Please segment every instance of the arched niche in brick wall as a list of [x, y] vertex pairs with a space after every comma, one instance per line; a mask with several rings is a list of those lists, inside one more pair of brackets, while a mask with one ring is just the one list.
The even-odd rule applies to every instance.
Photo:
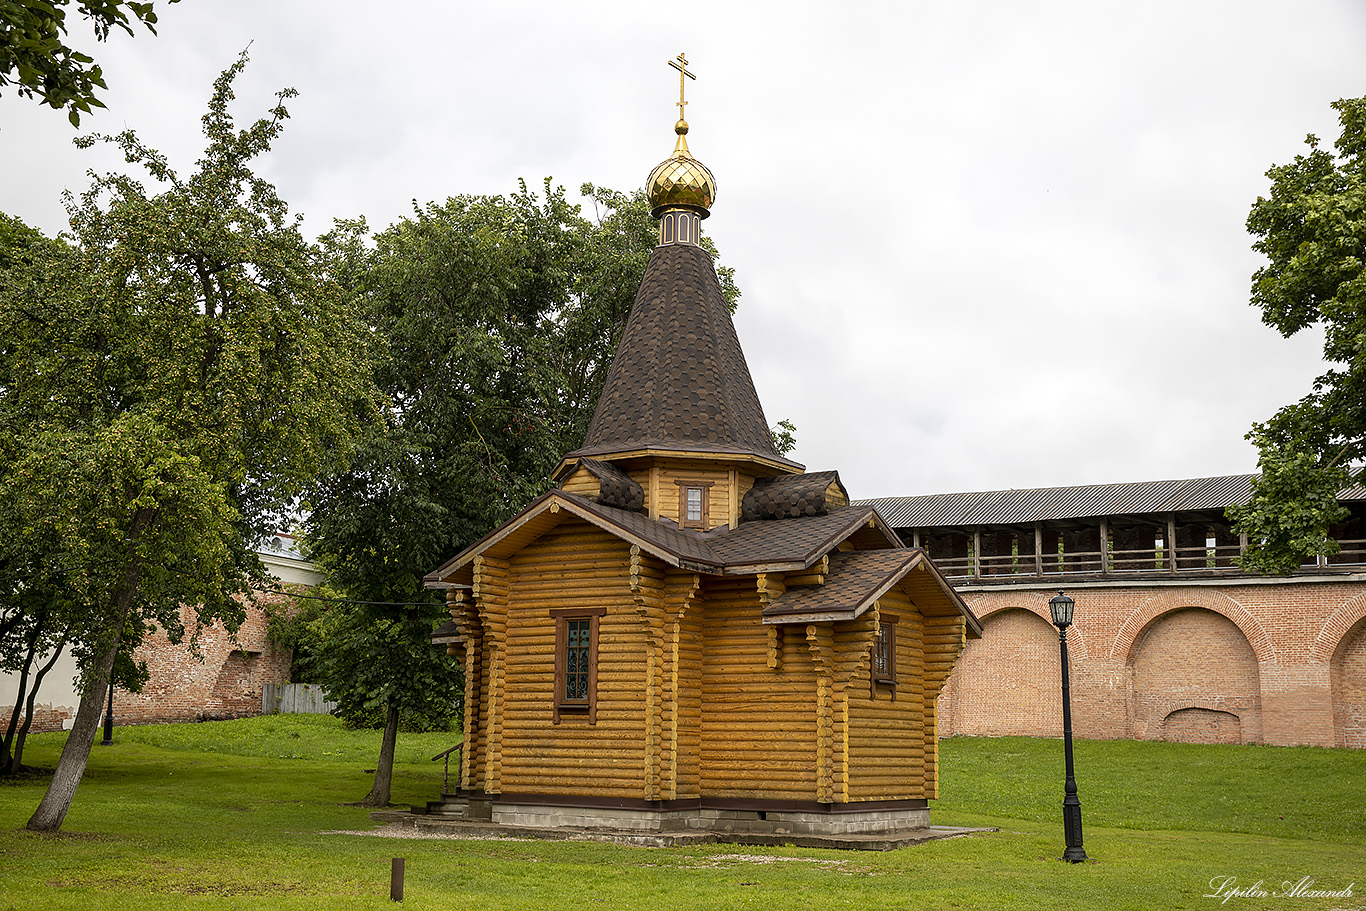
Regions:
[[1238, 718], [1242, 743], [1260, 743], [1262, 737], [1260, 684], [1257, 654], [1240, 628], [1229, 618], [1208, 608], [1187, 606], [1163, 613], [1150, 621], [1137, 635], [1127, 657], [1132, 683], [1129, 717], [1129, 736], [1141, 739], [1171, 739], [1192, 736], [1202, 723], [1227, 732], [1227, 724], [1213, 725], [1217, 719], [1203, 713], [1179, 714], [1183, 710], [1198, 709], [1205, 713], [1228, 713]]
[[1342, 603], [1324, 622], [1311, 649], [1311, 659], [1323, 663], [1330, 663], [1338, 652], [1346, 638], [1362, 619], [1366, 618], [1366, 592], [1349, 598]]
[[1061, 673], [1057, 631], [1049, 621], [1033, 611], [1019, 606], [1002, 608], [982, 617], [983, 637], [968, 642], [940, 699], [940, 718], [949, 721], [947, 734], [969, 736], [1061, 736]]
[[[982, 597], [976, 597], [976, 593], [966, 594], [965, 600], [980, 622], [984, 622], [989, 618], [1006, 611], [1021, 610], [1034, 614], [1051, 630], [1054, 651], [1058, 651], [1058, 630], [1052, 624], [1048, 600], [1056, 591], [1050, 591], [1026, 603], [1002, 603], [991, 598], [992, 593], [982, 593]], [[1088, 617], [1086, 597], [1082, 595], [1077, 604], [1075, 622], [1068, 630], [1068, 644], [1069, 658], [1075, 674], [1079, 662], [1084, 661], [1089, 656], [1088, 639], [1086, 632]]]
[[1335, 744], [1340, 747], [1366, 748], [1366, 617], [1356, 623], [1342, 638], [1331, 660], [1331, 687]]
[[[1269, 666], [1275, 663], [1275, 652], [1270, 638], [1261, 624], [1244, 606], [1221, 592], [1209, 589], [1195, 589], [1191, 588], [1164, 592], [1145, 601], [1134, 608], [1125, 619], [1109, 648], [1109, 660], [1131, 664], [1134, 647], [1142, 634], [1162, 615], [1185, 608], [1200, 608], [1222, 616], [1238, 628], [1250, 646], [1259, 665]], [[1099, 653], [1104, 654], [1103, 644], [1097, 648]]]
[[1232, 712], [1196, 707], [1189, 707], [1173, 711], [1163, 721], [1161, 739], [1174, 742], [1195, 743], [1216, 743], [1237, 744], [1243, 742], [1241, 719]]

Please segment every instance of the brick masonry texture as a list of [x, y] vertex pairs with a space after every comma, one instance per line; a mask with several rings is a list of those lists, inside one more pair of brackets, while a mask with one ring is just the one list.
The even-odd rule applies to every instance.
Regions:
[[[151, 676], [139, 695], [115, 689], [114, 710], [116, 725], [187, 722], [245, 717], [261, 714], [263, 684], [287, 683], [292, 655], [291, 650], [274, 647], [266, 638], [267, 620], [261, 607], [248, 605], [245, 620], [234, 637], [220, 622], [199, 631], [197, 655], [189, 649], [188, 640], [173, 645], [161, 628], [148, 635], [135, 654], [135, 660], [146, 661]], [[36, 712], [31, 732], [61, 730], [65, 719], [74, 715], [75, 706]], [[181, 608], [181, 620], [188, 632], [195, 626], [194, 610]], [[6, 720], [13, 707], [0, 706]], [[262, 603], [278, 598], [261, 595]]]
[[[1073, 587], [1067, 593], [1076, 600], [1075, 625], [1068, 630], [1073, 726], [1076, 737], [1331, 746], [1366, 748], [1366, 582], [1353, 579], [1340, 581], [1254, 581], [1207, 586]], [[1061, 736], [1061, 676], [1057, 631], [1048, 620], [1048, 601], [1057, 589], [997, 590], [964, 588], [961, 593], [984, 625], [984, 637], [969, 642], [940, 699], [940, 734]]]

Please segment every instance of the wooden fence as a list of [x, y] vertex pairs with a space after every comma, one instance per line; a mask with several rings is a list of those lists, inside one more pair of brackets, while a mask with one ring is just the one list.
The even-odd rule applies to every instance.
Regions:
[[336, 703], [327, 699], [326, 693], [317, 685], [288, 683], [283, 685], [267, 684], [263, 685], [262, 702], [262, 714], [330, 714], [336, 707]]

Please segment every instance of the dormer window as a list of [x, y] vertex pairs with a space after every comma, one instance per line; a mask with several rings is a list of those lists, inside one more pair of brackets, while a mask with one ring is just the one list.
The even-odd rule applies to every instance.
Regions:
[[715, 483], [711, 481], [680, 480], [676, 482], [679, 488], [679, 526], [687, 528], [696, 528], [704, 530], [708, 529], [708, 511], [709, 489]]
[[699, 487], [689, 487], [685, 489], [684, 521], [701, 523], [703, 519], [703, 509], [704, 505], [703, 494], [703, 489]]

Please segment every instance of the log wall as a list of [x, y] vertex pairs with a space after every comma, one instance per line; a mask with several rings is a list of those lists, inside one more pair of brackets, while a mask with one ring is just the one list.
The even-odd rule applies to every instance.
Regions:
[[708, 528], [738, 524], [741, 499], [753, 485], [753, 477], [733, 469], [717, 468], [713, 462], [668, 461], [651, 467], [630, 471], [628, 475], [640, 484], [645, 492], [645, 509], [652, 518], [664, 517], [678, 522], [680, 517], [680, 481], [712, 482], [708, 492]]
[[580, 467], [563, 480], [560, 486], [565, 491], [591, 497], [595, 497], [600, 494], [601, 484], [597, 477], [585, 468]]
[[[567, 793], [633, 798], [644, 798], [646, 760], [644, 737], [646, 714], [641, 688], [647, 677], [646, 642], [628, 581], [630, 550], [624, 541], [574, 519], [565, 521], [510, 560], [509, 577], [513, 584], [507, 602], [506, 675], [497, 732], [498, 753], [493, 750], [494, 733], [490, 733], [488, 789], [503, 792]], [[564, 607], [607, 608], [598, 625], [596, 700], [596, 724], [585, 714], [562, 713], [559, 724], [553, 722], [555, 650], [555, 623], [549, 610]]]
[[[677, 569], [588, 523], [562, 514], [557, 523], [506, 560], [483, 554], [473, 560], [471, 591], [451, 591], [449, 605], [465, 639], [467, 708], [462, 786], [476, 791], [656, 800], [712, 798], [843, 802], [932, 798], [937, 792], [935, 701], [964, 643], [961, 616], [923, 617], [904, 585], [892, 590], [858, 620], [765, 627], [761, 608], [793, 581], [808, 585], [824, 582], [821, 563], [802, 574], [717, 577]], [[595, 712], [556, 711], [556, 613], [578, 607], [597, 616]], [[896, 687], [870, 688], [870, 650], [881, 614], [896, 617]]]
[[895, 687], [879, 684], [874, 691], [870, 683], [871, 666], [862, 666], [850, 687], [849, 797], [850, 801], [927, 798], [924, 765], [927, 753], [926, 708], [927, 695], [924, 683], [924, 619], [903, 591], [894, 588], [879, 600], [879, 620], [895, 618]]
[[777, 668], [770, 668], [768, 631], [761, 625], [759, 597], [754, 577], [704, 577], [704, 630], [702, 639], [700, 784], [702, 796], [807, 800], [816, 799], [816, 691], [814, 667], [805, 642], [784, 642], [782, 658]]

